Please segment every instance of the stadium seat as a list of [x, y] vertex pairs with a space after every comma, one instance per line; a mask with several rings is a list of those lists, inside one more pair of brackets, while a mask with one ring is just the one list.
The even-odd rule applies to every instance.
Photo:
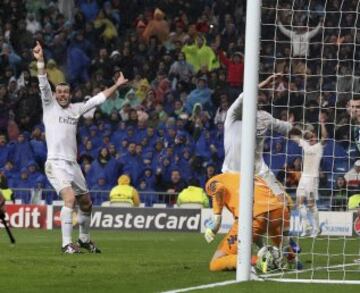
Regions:
[[110, 207], [122, 207], [126, 208], [124, 207], [128, 208], [133, 207], [133, 204], [129, 202], [110, 202]]
[[167, 207], [165, 203], [155, 203], [151, 206], [154, 208], [166, 208]]
[[103, 203], [102, 201], [101, 207], [110, 207], [110, 201], [104, 201]]
[[181, 205], [177, 205], [178, 208], [195, 209], [199, 209], [203, 208], [203, 205], [200, 203], [182, 203]]

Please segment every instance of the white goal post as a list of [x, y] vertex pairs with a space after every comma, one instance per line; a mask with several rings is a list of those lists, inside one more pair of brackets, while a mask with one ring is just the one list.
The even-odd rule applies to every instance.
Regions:
[[253, 195], [254, 161], [255, 154], [256, 114], [257, 109], [259, 54], [260, 24], [261, 14], [261, 0], [247, 0], [245, 43], [244, 95], [243, 106], [243, 127], [241, 135], [241, 140], [247, 142], [242, 144], [241, 153], [241, 164], [240, 168], [242, 176], [239, 188], [239, 200], [240, 206], [239, 210], [238, 241], [238, 259], [236, 277], [236, 281], [246, 281], [250, 279], [250, 270], [252, 235], [252, 217]]

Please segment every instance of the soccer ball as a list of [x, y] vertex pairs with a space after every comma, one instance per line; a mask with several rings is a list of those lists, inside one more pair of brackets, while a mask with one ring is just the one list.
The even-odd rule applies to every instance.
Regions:
[[281, 259], [282, 259], [280, 250], [277, 247], [268, 245], [263, 247], [258, 251], [257, 256], [258, 258], [256, 264], [256, 268], [263, 273], [267, 273], [281, 268]]

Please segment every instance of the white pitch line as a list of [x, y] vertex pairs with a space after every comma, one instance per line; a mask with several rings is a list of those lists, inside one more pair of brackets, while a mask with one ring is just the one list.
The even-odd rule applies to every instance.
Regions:
[[290, 271], [286, 272], [286, 271], [278, 273], [268, 274], [264, 274], [258, 276], [261, 278], [267, 279], [270, 278], [285, 275], [296, 274], [300, 274], [313, 271], [318, 271], [328, 269], [344, 268], [347, 267], [359, 265], [359, 263], [348, 263], [350, 264], [334, 265], [335, 266], [319, 267], [306, 269], [300, 270]]
[[192, 287], [177, 289], [172, 290], [163, 292], [161, 293], [174, 293], [183, 292], [187, 292], [200, 289], [215, 288], [213, 287], [223, 286], [236, 283], [238, 282], [235, 280], [231, 280], [229, 281], [220, 282], [216, 283], [213, 283], [205, 285], [201, 285]]
[[[313, 283], [324, 283], [359, 284], [359, 281], [345, 280], [339, 280], [317, 279], [287, 279], [289, 278], [281, 279], [272, 278], [274, 277], [284, 275], [294, 274], [298, 273], [299, 274], [311, 271], [314, 271], [326, 269], [350, 267], [350, 266], [359, 265], [358, 263], [349, 263], [351, 264], [338, 265], [323, 267], [313, 268], [304, 270], [300, 270], [288, 272], [277, 273], [265, 275], [260, 275], [256, 277], [253, 273], [251, 280], [265, 281], [267, 280], [271, 281], [282, 282]], [[221, 282], [208, 284], [185, 288], [176, 289], [162, 292], [163, 293], [174, 293], [187, 292], [195, 290], [211, 288], [229, 285], [234, 284], [239, 282], [235, 280], [230, 280]]]

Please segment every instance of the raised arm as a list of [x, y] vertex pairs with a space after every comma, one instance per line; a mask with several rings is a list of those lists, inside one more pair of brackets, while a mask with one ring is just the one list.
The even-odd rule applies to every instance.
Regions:
[[50, 104], [53, 100], [53, 96], [51, 88], [46, 75], [45, 64], [43, 53], [43, 50], [41, 45], [37, 40], [36, 45], [33, 49], [33, 55], [37, 62], [38, 75], [40, 92], [41, 92], [41, 98], [44, 104]]
[[321, 134], [321, 136], [320, 141], [323, 146], [326, 142], [327, 137], [328, 139], [328, 133], [325, 123], [325, 119], [324, 117], [320, 112], [319, 119]]
[[95, 107], [103, 103], [109, 97], [113, 95], [118, 88], [126, 84], [128, 81], [123, 75], [120, 71], [120, 75], [112, 86], [106, 89], [95, 96], [91, 98], [83, 104], [81, 105], [79, 114], [82, 115], [90, 110]]
[[316, 35], [319, 31], [321, 28], [323, 24], [323, 20], [321, 20], [317, 26], [316, 28], [311, 31], [310, 30], [307, 34], [308, 39], [310, 39]]
[[293, 32], [290, 30], [286, 29], [284, 25], [279, 21], [278, 24], [278, 26], [280, 30], [282, 33], [290, 38], [292, 37]]
[[289, 133], [289, 138], [298, 144], [300, 144], [300, 141], [302, 137], [302, 131], [300, 129], [296, 128], [292, 128]]
[[269, 77], [259, 83], [258, 87], [260, 88], [258, 89], [263, 89], [265, 87], [269, 84], [275, 81], [276, 79], [277, 78], [282, 76], [284, 74], [280, 73], [276, 73], [269, 76]]

